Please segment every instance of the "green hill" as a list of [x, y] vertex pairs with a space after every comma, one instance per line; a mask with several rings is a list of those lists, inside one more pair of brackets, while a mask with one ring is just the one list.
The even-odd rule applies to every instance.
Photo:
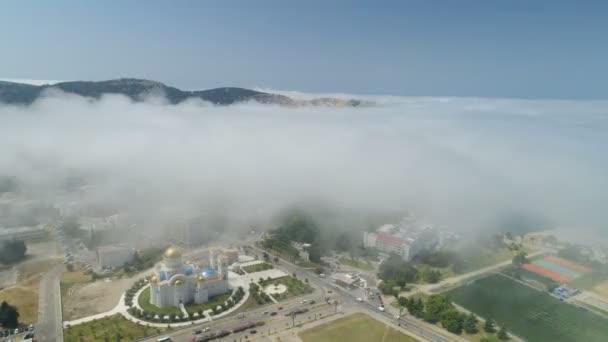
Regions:
[[186, 91], [154, 81], [129, 78], [102, 81], [81, 81], [63, 82], [50, 85], [43, 85], [39, 86], [27, 84], [0, 81], [0, 102], [15, 105], [29, 105], [35, 101], [47, 90], [58, 89], [66, 93], [97, 99], [106, 94], [118, 94], [126, 96], [135, 102], [143, 101], [147, 96], [162, 95], [172, 104], [177, 104], [191, 98], [198, 98], [219, 105], [229, 105], [241, 102], [254, 101], [264, 104], [273, 104], [287, 106], [300, 106], [304, 105], [319, 106], [333, 106], [352, 107], [362, 105], [367, 103], [357, 100], [350, 100], [326, 98], [307, 100], [295, 100], [289, 97], [277, 94], [261, 92], [249, 89], [234, 87], [225, 87], [213, 89], [196, 91]]

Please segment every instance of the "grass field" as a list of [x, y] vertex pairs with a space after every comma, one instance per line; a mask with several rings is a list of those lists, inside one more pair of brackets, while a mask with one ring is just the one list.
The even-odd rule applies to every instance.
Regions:
[[27, 323], [36, 323], [38, 319], [38, 300], [40, 280], [43, 274], [56, 264], [61, 261], [57, 259], [55, 260], [37, 260], [24, 262], [17, 265], [18, 273], [17, 286], [7, 288], [0, 290], [0, 301], [6, 300], [10, 304], [16, 306], [20, 314], [20, 322]]
[[146, 327], [129, 321], [120, 315], [115, 315], [109, 317], [78, 325], [64, 330], [64, 341], [69, 342], [82, 342], [105, 341], [132, 341], [138, 339], [159, 334], [167, 330], [166, 328]]
[[258, 272], [270, 269], [273, 269], [273, 266], [271, 264], [265, 263], [259, 263], [261, 264], [257, 264], [243, 267], [243, 270], [248, 273], [251, 273]]
[[[173, 307], [161, 308], [154, 305], [150, 303], [150, 288], [148, 287], [141, 293], [138, 299], [138, 303], [143, 310], [156, 313], [165, 315], [176, 314], [181, 314], [181, 310], [177, 307]], [[191, 314], [195, 313], [202, 309], [204, 311], [215, 307], [224, 302], [230, 297], [231, 293], [227, 293], [210, 298], [209, 302], [201, 304], [191, 304], [185, 305], [186, 311]]]
[[514, 333], [529, 341], [546, 341], [559, 342], [582, 341], [590, 342], [595, 341], [605, 341], [608, 334], [608, 321], [596, 315], [560, 301], [546, 294], [515, 282], [501, 275], [495, 275], [478, 280], [471, 284], [463, 286], [449, 292], [449, 296], [458, 304], [485, 318], [491, 318], [505, 326]]
[[607, 295], [608, 292], [602, 290], [608, 282], [608, 273], [600, 272], [594, 272], [582, 276], [573, 280], [568, 286], [589, 290], [595, 292], [601, 295]]
[[501, 262], [512, 259], [516, 252], [511, 251], [506, 247], [495, 249], [491, 249], [472, 242], [460, 248], [457, 252], [464, 262], [464, 267], [456, 273], [461, 274], [488, 267]]
[[378, 342], [411, 342], [416, 340], [364, 314], [358, 313], [303, 331], [298, 334], [303, 342], [331, 342], [338, 341], [361, 342], [367, 342], [371, 341]]
[[166, 315], [173, 314], [180, 314], [181, 310], [177, 307], [171, 307], [161, 308], [154, 305], [150, 303], [150, 287], [147, 287], [140, 295], [138, 299], [138, 303], [144, 311], [154, 312], [160, 314]]
[[13, 287], [0, 291], [0, 302], [5, 301], [10, 304], [16, 306], [20, 314], [19, 321], [23, 323], [36, 323], [38, 314], [38, 293], [28, 288], [21, 287]]

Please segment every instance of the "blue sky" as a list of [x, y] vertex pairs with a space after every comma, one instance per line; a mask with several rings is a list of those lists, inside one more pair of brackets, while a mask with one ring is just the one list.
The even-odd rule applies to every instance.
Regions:
[[608, 6], [600, 2], [578, 1], [335, 1], [203, 1], [58, 1], [5, 1], [0, 11], [1, 79], [97, 80], [124, 77], [150, 78], [183, 88], [208, 88], [222, 86], [259, 87], [310, 92], [345, 92], [367, 94], [549, 98], [608, 98]]

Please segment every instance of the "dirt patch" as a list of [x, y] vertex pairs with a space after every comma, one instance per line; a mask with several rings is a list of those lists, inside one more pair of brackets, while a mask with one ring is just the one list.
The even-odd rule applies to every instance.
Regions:
[[16, 306], [20, 314], [20, 321], [27, 323], [35, 323], [38, 318], [38, 306], [39, 286], [41, 278], [47, 271], [61, 261], [57, 260], [33, 260], [17, 265], [17, 285], [4, 289], [0, 293], [0, 301], [5, 300], [10, 304]]
[[94, 282], [83, 281], [78, 283], [73, 284], [62, 299], [63, 303], [64, 317], [65, 320], [71, 320], [109, 311], [115, 307], [118, 303], [122, 294], [133, 285], [135, 281], [142, 278], [146, 275], [149, 275], [151, 271], [146, 271], [131, 277], [126, 278], [114, 279], [109, 281], [103, 280], [98, 280]]
[[608, 281], [605, 281], [593, 287], [592, 292], [593, 292], [602, 296], [607, 297], [608, 297]]

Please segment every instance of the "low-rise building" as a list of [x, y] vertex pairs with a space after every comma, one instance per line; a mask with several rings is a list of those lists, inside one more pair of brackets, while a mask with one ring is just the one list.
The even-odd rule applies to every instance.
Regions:
[[122, 267], [126, 264], [132, 262], [135, 256], [135, 251], [133, 247], [124, 245], [112, 245], [108, 246], [104, 246], [97, 248], [97, 256], [98, 262], [101, 268], [115, 268]]
[[304, 261], [310, 261], [310, 256], [308, 250], [312, 245], [308, 243], [304, 243], [292, 241], [291, 244], [298, 252], [299, 256], [300, 259]]
[[6, 228], [0, 227], [0, 241], [5, 240], [27, 240], [36, 239], [44, 237], [46, 233], [45, 229], [41, 226], [35, 226], [31, 227], [22, 227]]
[[360, 279], [358, 275], [350, 273], [335, 273], [331, 275], [331, 279], [337, 284], [346, 287], [355, 287], [358, 283]]
[[364, 232], [364, 248], [375, 248], [381, 252], [389, 254], [393, 253], [401, 256], [403, 260], [410, 261], [421, 252], [435, 249], [439, 241], [437, 231], [429, 225], [412, 224], [411, 220], [404, 220], [400, 225], [388, 224], [383, 225], [374, 232]]

